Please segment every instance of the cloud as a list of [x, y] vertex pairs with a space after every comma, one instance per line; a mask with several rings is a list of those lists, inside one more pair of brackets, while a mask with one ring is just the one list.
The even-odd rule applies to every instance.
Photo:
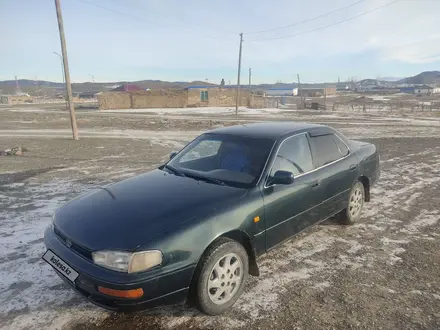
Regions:
[[[92, 3], [111, 8], [113, 12], [78, 1], [64, 1], [63, 10], [72, 77], [87, 77], [90, 72], [98, 79], [147, 79], [153, 77], [160, 79], [166, 74], [168, 79], [184, 79], [191, 70], [195, 75], [217, 79], [224, 75], [219, 70], [227, 71], [230, 77], [235, 75], [238, 53], [239, 33], [244, 31], [243, 58], [243, 67], [251, 67], [260, 72], [264, 70], [274, 79], [279, 79], [291, 67], [300, 60], [310, 65], [317, 64], [317, 71], [324, 71], [319, 65], [330, 59], [335, 63], [342, 58], [333, 71], [355, 70], [344, 62], [347, 58], [363, 57], [365, 66], [360, 69], [366, 74], [375, 75], [374, 69], [384, 63], [393, 62], [405, 65], [431, 63], [440, 60], [440, 45], [434, 32], [438, 30], [439, 23], [440, 1], [414, 0], [401, 0], [384, 8], [339, 24], [340, 22], [393, 1], [389, 0], [365, 0], [344, 10], [295, 26], [259, 34], [246, 34], [302, 21], [355, 3], [359, 0], [258, 1], [252, 0], [226, 0], [210, 2], [195, 0], [184, 2], [180, 0], [135, 0], [125, 1], [87, 0]], [[41, 76], [46, 75], [59, 76], [59, 64], [52, 51], [59, 51], [59, 40], [53, 6], [47, 2], [44, 8], [30, 0], [27, 13], [23, 13], [15, 2], [10, 2], [8, 6], [15, 9], [15, 15], [5, 16], [2, 24], [13, 26], [16, 20], [24, 15], [26, 23], [10, 30], [6, 42], [9, 46], [0, 53], [0, 60], [8, 69], [2, 75], [23, 74], [27, 72]], [[292, 35], [296, 37], [273, 40], [260, 40]], [[32, 54], [32, 61], [22, 61], [23, 55]], [[333, 24], [337, 25], [316, 31], [310, 31]], [[182, 73], [171, 77], [173, 71]]]
[[[270, 40], [271, 37], [276, 38], [290, 35], [284, 31], [284, 35], [278, 31], [275, 35], [264, 36], [267, 40], [260, 40], [257, 36], [252, 43], [250, 54], [252, 60], [258, 62], [265, 61], [274, 62], [287, 61], [294, 58], [308, 56], [314, 59], [340, 55], [355, 54], [371, 51], [377, 52], [379, 58], [409, 63], [425, 63], [439, 60], [440, 50], [439, 36], [430, 32], [438, 30], [439, 22], [440, 2], [420, 0], [416, 1], [402, 0], [382, 9], [335, 26], [310, 33], [306, 33], [318, 28], [337, 23], [366, 11], [372, 10], [390, 2], [390, 0], [373, 0], [353, 9], [299, 26], [297, 30], [289, 34], [299, 34], [296, 37]], [[318, 12], [325, 12], [324, 8]]]
[[440, 36], [433, 35], [421, 41], [410, 43], [402, 45], [398, 45], [390, 47], [385, 47], [382, 51], [382, 58], [389, 61], [394, 60], [407, 63], [417, 64], [430, 63], [435, 62], [440, 60]]

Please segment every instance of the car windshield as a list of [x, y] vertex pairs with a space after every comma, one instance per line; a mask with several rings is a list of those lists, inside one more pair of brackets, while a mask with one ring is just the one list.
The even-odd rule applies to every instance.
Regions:
[[273, 145], [275, 141], [265, 138], [256, 138], [230, 135], [216, 134], [203, 134], [188, 145], [169, 162], [165, 165], [176, 175], [182, 175], [219, 184], [224, 184], [232, 186], [247, 188], [255, 185], [260, 176]]

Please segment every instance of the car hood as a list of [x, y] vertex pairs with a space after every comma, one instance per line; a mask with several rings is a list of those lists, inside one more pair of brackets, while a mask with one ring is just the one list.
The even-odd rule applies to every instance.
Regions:
[[155, 170], [99, 189], [70, 201], [60, 207], [55, 213], [54, 224], [59, 231], [73, 242], [90, 251], [107, 249], [120, 250], [134, 250], [142, 244], [167, 230], [172, 230], [182, 223], [213, 212], [220, 204], [227, 205], [233, 200], [237, 200], [246, 194], [245, 190], [228, 186], [223, 186], [195, 180], [191, 178], [176, 176], [160, 170]]

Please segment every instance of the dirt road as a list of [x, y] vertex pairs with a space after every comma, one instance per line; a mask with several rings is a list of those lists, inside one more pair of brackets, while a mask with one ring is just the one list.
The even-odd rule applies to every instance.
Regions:
[[[333, 113], [300, 112], [272, 110], [242, 112], [237, 119], [226, 110], [212, 113], [188, 112], [183, 113], [153, 112], [131, 114], [86, 112], [78, 113], [81, 141], [70, 141], [68, 115], [63, 111], [43, 111], [27, 108], [23, 112], [19, 109], [0, 109], [0, 149], [19, 145], [30, 149], [23, 157], [0, 157], [0, 317], [0, 328], [5, 329], [226, 329], [409, 329], [440, 329], [440, 201], [440, 120], [435, 118]], [[305, 232], [259, 259], [261, 277], [250, 277], [245, 292], [229, 313], [218, 317], [207, 317], [188, 306], [174, 306], [133, 314], [113, 314], [89, 304], [66, 287], [50, 267], [40, 259], [44, 250], [42, 235], [56, 207], [68, 199], [102, 184], [132, 176], [155, 167], [166, 160], [170, 152], [181, 147], [200, 132], [214, 127], [263, 120], [290, 120], [326, 123], [340, 129], [349, 137], [374, 142], [380, 150], [382, 171], [380, 182], [372, 191], [372, 201], [366, 205], [361, 221], [357, 225], [347, 227], [328, 221]]]

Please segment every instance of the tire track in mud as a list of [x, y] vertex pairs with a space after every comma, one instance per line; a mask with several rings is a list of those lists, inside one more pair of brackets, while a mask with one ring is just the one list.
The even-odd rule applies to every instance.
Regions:
[[[230, 312], [223, 316], [209, 317], [203, 315], [193, 308], [182, 306], [165, 307], [136, 314], [110, 314], [79, 300], [71, 299], [68, 288], [61, 288], [51, 295], [60, 295], [67, 294], [70, 300], [65, 304], [55, 303], [50, 311], [32, 305], [8, 316], [11, 329], [25, 328], [34, 322], [35, 317], [43, 319], [36, 324], [43, 326], [65, 325], [65, 319], [78, 320], [70, 324], [70, 328], [87, 329], [129, 329], [133, 328], [164, 329], [215, 329], [253, 327], [272, 320], [272, 316], [289, 305], [295, 306], [293, 313], [303, 313], [303, 317], [298, 317], [295, 322], [302, 327], [308, 318], [301, 306], [310, 306], [309, 293], [327, 292], [338, 286], [337, 279], [348, 274], [372, 274], [396, 271], [410, 245], [418, 240], [428, 240], [438, 237], [438, 229], [434, 226], [440, 219], [440, 214], [433, 203], [432, 197], [440, 180], [440, 165], [439, 148], [431, 148], [420, 152], [386, 159], [382, 163], [382, 174], [377, 186], [372, 190], [372, 202], [366, 204], [361, 221], [353, 226], [345, 227], [330, 221], [311, 229], [267, 254], [259, 260], [262, 275], [258, 278], [250, 278], [243, 295]], [[33, 278], [33, 290], [44, 288], [37, 278]], [[421, 291], [424, 298], [435, 299], [435, 293]], [[326, 328], [319, 325], [306, 323], [305, 328]], [[387, 295], [396, 290], [386, 288]], [[386, 156], [392, 156], [389, 151], [384, 150]], [[365, 287], [372, 284], [357, 283]], [[349, 290], [342, 289], [344, 295]], [[307, 294], [300, 294], [305, 289]]]

